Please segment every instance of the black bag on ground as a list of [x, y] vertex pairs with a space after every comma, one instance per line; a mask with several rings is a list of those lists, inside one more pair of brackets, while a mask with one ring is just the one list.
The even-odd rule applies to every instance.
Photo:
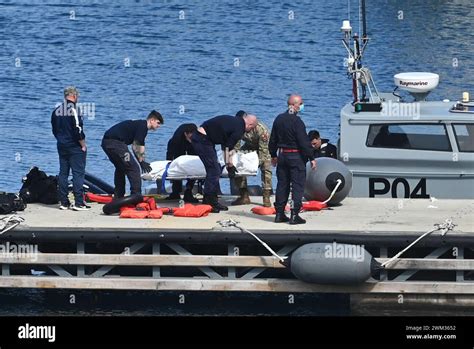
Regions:
[[22, 211], [26, 208], [26, 204], [19, 195], [12, 193], [10, 193], [0, 192], [0, 214], [8, 214], [15, 211]]
[[58, 195], [58, 181], [56, 176], [48, 176], [45, 172], [38, 169], [38, 167], [33, 167], [27, 175], [22, 187], [20, 190], [20, 197], [27, 203], [32, 203], [57, 204], [59, 200]]

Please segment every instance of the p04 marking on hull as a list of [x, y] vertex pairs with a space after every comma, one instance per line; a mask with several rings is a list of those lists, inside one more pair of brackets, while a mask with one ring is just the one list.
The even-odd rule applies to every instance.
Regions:
[[[374, 197], [384, 195], [390, 192], [392, 198], [398, 198], [397, 190], [400, 184], [403, 188], [404, 198], [415, 198], [417, 199], [430, 198], [430, 196], [426, 191], [426, 178], [421, 178], [413, 189], [411, 191], [410, 184], [406, 178], [397, 177], [390, 183], [389, 179], [383, 178], [369, 178], [369, 197], [373, 198]], [[382, 189], [381, 187], [376, 188], [377, 183], [383, 185]]]

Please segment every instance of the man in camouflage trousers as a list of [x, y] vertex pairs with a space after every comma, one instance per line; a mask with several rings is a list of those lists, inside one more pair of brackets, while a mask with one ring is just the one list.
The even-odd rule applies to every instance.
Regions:
[[[270, 134], [267, 127], [260, 121], [258, 121], [257, 127], [250, 131], [245, 133], [241, 141], [233, 148], [237, 151], [257, 151], [259, 159], [259, 167], [261, 171], [261, 175], [263, 194], [263, 206], [267, 207], [271, 207], [270, 197], [272, 188], [272, 170], [270, 152], [269, 154], [268, 145]], [[241, 196], [234, 201], [233, 200], [232, 205], [239, 205], [250, 204], [250, 200], [247, 187], [247, 177], [235, 177], [235, 183], [239, 190]], [[240, 111], [236, 115], [242, 115], [246, 112]]]

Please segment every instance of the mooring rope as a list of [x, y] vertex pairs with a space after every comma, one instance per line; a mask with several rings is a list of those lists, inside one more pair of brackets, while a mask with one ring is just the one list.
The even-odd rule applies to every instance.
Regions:
[[422, 235], [404, 249], [388, 260], [384, 262], [384, 263], [380, 266], [385, 267], [389, 266], [404, 253], [425, 237], [434, 232], [440, 230], [442, 231], [441, 236], [444, 236], [448, 231], [453, 230], [453, 228], [457, 225], [453, 223], [451, 219], [446, 219], [444, 223], [440, 224], [434, 224], [435, 228], [432, 229], [428, 231]]
[[229, 220], [223, 220], [216, 222], [219, 224], [223, 227], [228, 227], [232, 226], [237, 228], [241, 230], [242, 232], [250, 234], [252, 236], [259, 242], [274, 256], [279, 259], [279, 261], [283, 263], [287, 257], [282, 257], [277, 254], [270, 246], [250, 231], [238, 225], [239, 222], [237, 222], [232, 219], [227, 219]]
[[332, 199], [340, 185], [342, 184], [342, 180], [340, 179], [338, 179], [337, 182], [337, 184], [330, 195], [328, 199], [323, 202], [325, 204], [326, 204]]
[[24, 221], [25, 220], [24, 218], [17, 215], [9, 215], [11, 216], [4, 217], [0, 219], [0, 235], [14, 228]]

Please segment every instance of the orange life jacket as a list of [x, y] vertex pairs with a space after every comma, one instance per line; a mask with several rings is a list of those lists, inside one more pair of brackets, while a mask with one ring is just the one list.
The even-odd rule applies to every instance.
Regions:
[[324, 203], [319, 201], [309, 201], [303, 203], [303, 210], [308, 211], [319, 211], [323, 209], [327, 208], [327, 204]]
[[212, 205], [198, 205], [186, 204], [182, 207], [173, 208], [173, 215], [177, 217], [202, 217], [206, 216], [210, 213], [212, 209]]
[[156, 210], [152, 210], [148, 211], [148, 215], [147, 218], [154, 219], [158, 219], [162, 218], [163, 214], [163, 211], [160, 209], [154, 209]]
[[144, 202], [148, 203], [150, 211], [151, 210], [156, 210], [157, 208], [156, 202], [154, 198], [155, 197], [144, 197]]
[[126, 206], [122, 206], [120, 209], [120, 213], [121, 212], [128, 210], [135, 210], [135, 205], [124, 205]]
[[254, 213], [260, 215], [272, 215], [276, 214], [276, 211], [274, 207], [255, 206], [250, 210]]
[[149, 216], [149, 211], [142, 210], [128, 209], [126, 210], [121, 211], [120, 216], [120, 218], [129, 218], [142, 219], [147, 218], [148, 214]]
[[140, 202], [142, 203], [138, 203], [135, 207], [136, 210], [146, 211], [150, 211], [150, 206], [148, 202]]

